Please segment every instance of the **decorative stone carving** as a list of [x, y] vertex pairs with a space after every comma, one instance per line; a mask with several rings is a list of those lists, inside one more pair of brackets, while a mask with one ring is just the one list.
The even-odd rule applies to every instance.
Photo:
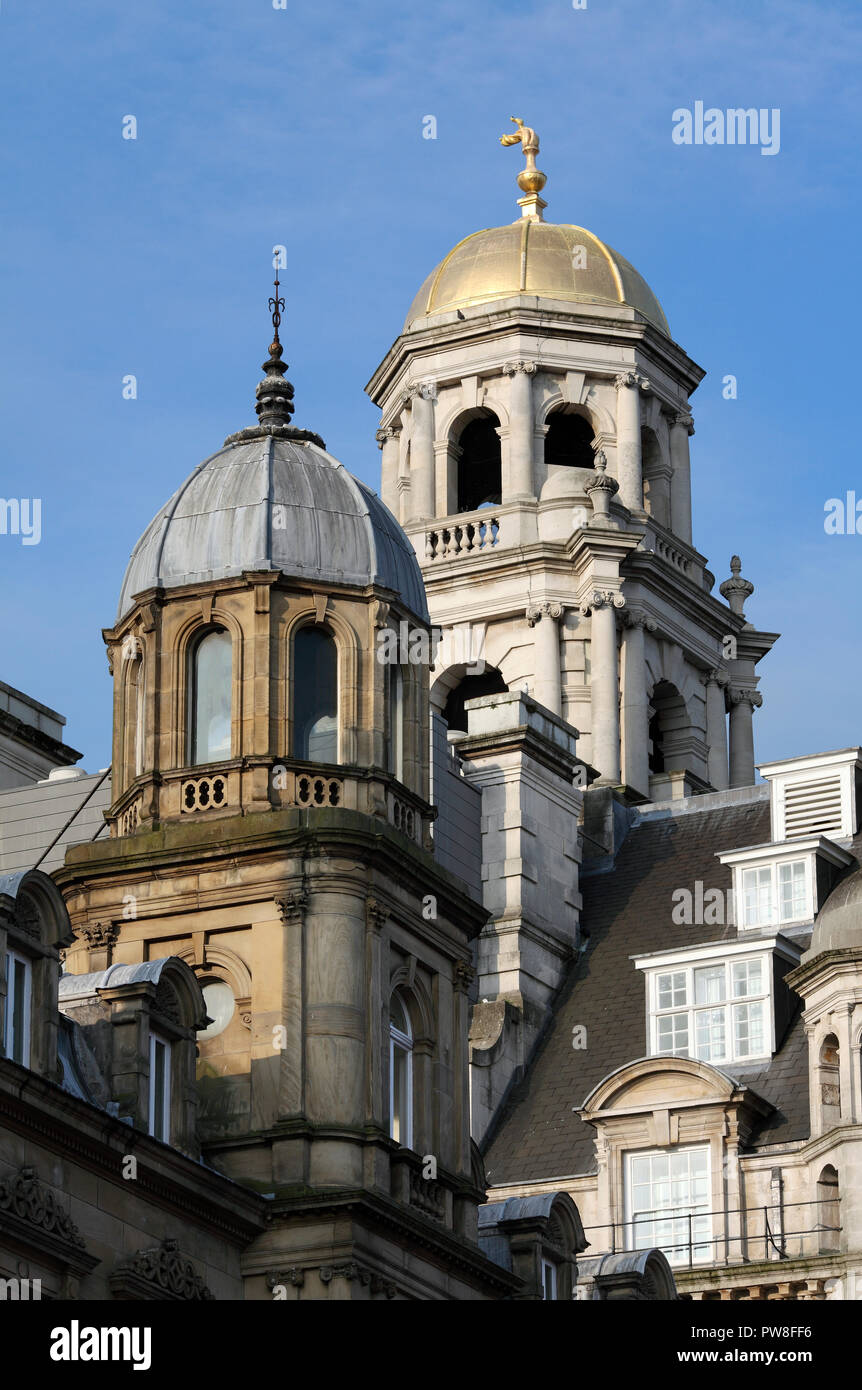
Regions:
[[535, 374], [537, 370], [537, 364], [529, 360], [514, 359], [506, 362], [503, 366], [502, 370], [504, 375], [513, 375], [520, 372], [530, 375]]
[[435, 383], [427, 381], [420, 383], [413, 383], [409, 385], [401, 395], [401, 400], [403, 404], [407, 404], [417, 397], [430, 401], [437, 400], [437, 388]]
[[622, 594], [613, 590], [594, 590], [589, 599], [581, 605], [579, 611], [582, 616], [589, 616], [592, 611], [605, 607], [612, 607], [619, 610], [626, 606], [626, 600]]
[[322, 1266], [319, 1270], [319, 1277], [324, 1284], [329, 1284], [333, 1278], [341, 1277], [349, 1281], [358, 1281], [362, 1286], [369, 1287], [372, 1294], [384, 1293], [387, 1298], [395, 1297], [397, 1290], [395, 1283], [356, 1261], [346, 1261], [338, 1264]]
[[585, 485], [585, 491], [589, 495], [595, 516], [595, 520], [599, 521], [609, 515], [610, 501], [619, 490], [619, 482], [606, 473], [607, 459], [604, 449], [599, 449], [596, 455], [595, 472], [594, 477]]
[[694, 423], [692, 415], [684, 410], [674, 414], [670, 417], [672, 425], [685, 427], [689, 436], [693, 436], [695, 432]]
[[730, 704], [734, 706], [744, 703], [748, 703], [753, 709], [762, 707], [763, 699], [761, 692], [744, 688], [733, 688], [728, 689], [727, 696]]
[[52, 1191], [43, 1188], [36, 1175], [34, 1168], [27, 1166], [0, 1182], [0, 1227], [4, 1224], [3, 1217], [10, 1215], [23, 1222], [53, 1234], [73, 1246], [83, 1249], [85, 1242], [69, 1213], [60, 1206]]
[[651, 385], [648, 379], [644, 377], [632, 370], [626, 370], [614, 376], [614, 385], [618, 390], [621, 388], [635, 388], [639, 389], [645, 393], [651, 390]]
[[145, 1300], [159, 1299], [170, 1300], [212, 1300], [214, 1296], [189, 1260], [184, 1260], [179, 1251], [177, 1239], [165, 1239], [159, 1245], [139, 1250], [129, 1259], [120, 1263], [109, 1277], [109, 1283], [115, 1296]]
[[453, 986], [456, 991], [466, 993], [468, 992], [475, 977], [475, 970], [471, 963], [465, 960], [459, 960], [455, 962], [453, 970]]
[[621, 614], [621, 622], [627, 628], [642, 628], [645, 632], [654, 633], [657, 629], [657, 623], [641, 609], [626, 607]]
[[387, 624], [390, 611], [390, 604], [382, 600], [375, 600], [373, 607], [373, 620], [375, 628], [384, 628]]
[[265, 1281], [267, 1288], [272, 1292], [278, 1285], [291, 1285], [295, 1287], [303, 1287], [305, 1279], [305, 1271], [298, 1267], [294, 1266], [284, 1270], [267, 1272]]
[[366, 903], [366, 918], [369, 929], [379, 932], [384, 927], [389, 915], [387, 908], [377, 900], [373, 898], [369, 898]]
[[528, 624], [532, 629], [544, 616], [557, 621], [562, 616], [563, 610], [561, 603], [553, 601], [544, 601], [538, 604], [530, 606], [526, 611], [526, 619]]
[[728, 602], [732, 612], [738, 616], [744, 616], [744, 604], [746, 600], [754, 591], [754, 585], [749, 581], [741, 577], [741, 561], [739, 556], [733, 555], [730, 562], [731, 577], [723, 582], [719, 587], [719, 591]]
[[397, 439], [400, 432], [398, 428], [390, 426], [378, 429], [375, 436], [379, 448], [382, 449], [387, 441]]
[[116, 944], [119, 932], [117, 926], [109, 921], [89, 924], [81, 928], [81, 933], [85, 939], [90, 949], [107, 949]]
[[286, 923], [300, 918], [308, 902], [308, 891], [304, 887], [275, 900], [278, 911], [282, 921]]

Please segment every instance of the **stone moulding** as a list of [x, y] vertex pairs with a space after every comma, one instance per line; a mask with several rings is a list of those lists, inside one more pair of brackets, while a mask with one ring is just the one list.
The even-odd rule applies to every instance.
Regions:
[[214, 1296], [190, 1261], [184, 1259], [179, 1250], [177, 1240], [168, 1238], [159, 1245], [141, 1249], [127, 1260], [120, 1263], [111, 1274], [108, 1281], [115, 1298], [126, 1300], [173, 1300], [180, 1301], [213, 1300]]
[[37, 1252], [68, 1273], [81, 1277], [91, 1272], [101, 1261], [87, 1252], [84, 1239], [69, 1213], [60, 1204], [52, 1191], [42, 1186], [33, 1167], [24, 1167], [0, 1181], [0, 1231], [24, 1248]]

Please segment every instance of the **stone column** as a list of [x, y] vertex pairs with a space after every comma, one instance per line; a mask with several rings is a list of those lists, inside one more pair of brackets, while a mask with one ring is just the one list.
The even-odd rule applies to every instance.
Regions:
[[650, 390], [649, 381], [634, 371], [628, 370], [618, 374], [613, 381], [617, 391], [617, 471], [620, 488], [619, 499], [629, 510], [644, 511], [642, 466], [641, 429], [639, 392]]
[[669, 436], [672, 471], [670, 508], [671, 514], [671, 528], [677, 536], [688, 544], [692, 544], [691, 490], [689, 437], [695, 433], [692, 416], [684, 410], [671, 417]]
[[753, 711], [762, 705], [762, 697], [759, 692], [748, 689], [732, 689], [730, 693], [730, 784], [732, 788], [754, 785], [755, 775], [753, 733]]
[[398, 486], [400, 451], [399, 429], [392, 427], [380, 428], [376, 433], [377, 442], [382, 452], [381, 473], [381, 497], [387, 507], [397, 515], [398, 509]]
[[434, 403], [436, 397], [436, 388], [432, 382], [411, 388], [411, 466], [410, 470], [411, 490], [411, 520], [430, 519], [435, 516]]
[[725, 689], [728, 683], [728, 674], [719, 667], [710, 673], [706, 682], [706, 711], [708, 754], [708, 775], [711, 785], [717, 790], [725, 790], [728, 786], [728, 752]]
[[534, 630], [534, 679], [531, 692], [540, 703], [557, 715], [562, 714], [560, 656], [558, 621], [562, 614], [561, 604], [553, 602], [545, 602], [528, 608], [526, 615], [529, 626]]
[[618, 592], [596, 590], [582, 609], [584, 615], [591, 614], [591, 658], [592, 764], [599, 770], [601, 781], [616, 784], [620, 782], [619, 688], [616, 625], [616, 609], [624, 607], [625, 599]]
[[624, 613], [622, 717], [625, 765], [624, 778], [626, 784], [645, 795], [649, 795], [649, 704], [645, 650], [645, 630], [655, 631], [656, 624], [639, 611], [626, 609]]
[[512, 378], [509, 402], [509, 474], [503, 500], [508, 501], [518, 498], [535, 496], [533, 468], [534, 419], [532, 393], [532, 377], [536, 371], [536, 365], [533, 361], [518, 360], [505, 363], [503, 372]]

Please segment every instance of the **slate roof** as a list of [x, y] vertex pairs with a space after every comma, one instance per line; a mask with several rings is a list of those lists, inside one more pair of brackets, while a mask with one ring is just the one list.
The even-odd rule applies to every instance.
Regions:
[[197, 467], [158, 513], [135, 545], [122, 585], [117, 621], [132, 607], [133, 596], [157, 585], [168, 589], [255, 571], [278, 571], [292, 577], [365, 587], [371, 582], [396, 591], [414, 614], [429, 622], [424, 585], [414, 550], [394, 516], [372, 490], [351, 475], [338, 460], [310, 441], [269, 437], [231, 442]]
[[44, 872], [49, 873], [63, 864], [67, 846], [95, 839], [97, 833], [108, 834], [103, 812], [111, 803], [111, 779], [95, 773], [68, 779], [44, 780], [0, 792], [0, 874], [33, 867], [58, 834], [69, 824], [62, 837], [40, 865]]
[[[630, 958], [633, 954], [675, 949], [720, 939], [737, 940], [735, 926], [682, 926], [672, 923], [673, 891], [701, 880], [705, 888], [731, 888], [731, 870], [717, 861], [716, 853], [770, 841], [769, 803], [764, 787], [756, 787], [748, 800], [711, 809], [693, 809], [684, 815], [647, 816], [629, 831], [611, 872], [582, 874], [583, 923], [590, 933], [587, 949], [574, 965], [558, 999], [554, 1017], [524, 1078], [511, 1096], [484, 1156], [489, 1184], [532, 1181], [595, 1172], [594, 1130], [571, 1112], [606, 1075], [647, 1054], [645, 980]], [[807, 1138], [809, 1121], [807, 1052], [800, 1003], [768, 1068], [722, 1064], [723, 1071], [751, 1087], [777, 1108], [752, 1139], [755, 1147]], [[571, 1041], [576, 1024], [587, 1027], [587, 1049], [575, 1051]]]

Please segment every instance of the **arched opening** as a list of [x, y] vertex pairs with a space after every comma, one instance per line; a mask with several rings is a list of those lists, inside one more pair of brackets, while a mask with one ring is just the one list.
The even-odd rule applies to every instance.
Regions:
[[338, 688], [336, 644], [331, 635], [321, 627], [301, 627], [295, 636], [292, 669], [293, 711], [293, 757], [302, 760], [333, 763], [338, 762], [338, 731], [337, 708]]
[[819, 1057], [819, 1075], [822, 1130], [826, 1131], [841, 1122], [840, 1088], [840, 1054], [838, 1038], [833, 1034], [828, 1034], [822, 1041]]
[[413, 1135], [413, 1034], [408, 1009], [400, 992], [396, 990], [391, 997], [390, 1006], [390, 1135], [396, 1142], [407, 1147], [412, 1147]]
[[655, 686], [650, 700], [653, 712], [649, 725], [649, 744], [648, 765], [651, 775], [685, 769], [685, 752], [684, 743], [689, 731], [688, 715], [683, 699], [675, 685], [662, 679]]
[[495, 694], [505, 693], [508, 688], [499, 671], [494, 668], [487, 667], [481, 675], [466, 676], [450, 692], [442, 713], [449, 731], [455, 731], [468, 732], [468, 719], [465, 705], [467, 701]]
[[500, 422], [496, 415], [486, 412], [470, 421], [461, 432], [457, 442], [460, 453], [458, 464], [457, 508], [459, 513], [473, 511], [482, 507], [500, 504], [502, 487], [501, 444], [497, 432]]
[[641, 430], [642, 470], [644, 494], [644, 509], [660, 524], [667, 527], [671, 525], [670, 512], [669, 471], [665, 464], [660, 444], [653, 430], [646, 427]]
[[207, 630], [195, 643], [191, 651], [189, 689], [189, 733], [190, 763], [194, 765], [225, 760], [231, 757], [232, 673], [232, 644], [230, 634], [223, 628], [215, 627]]
[[831, 1253], [840, 1249], [840, 1203], [839, 1180], [837, 1170], [831, 1165], [826, 1165], [821, 1172], [817, 1184], [817, 1228], [819, 1232], [819, 1253]]
[[143, 660], [140, 650], [136, 648], [134, 654], [129, 657], [126, 663], [125, 678], [124, 722], [124, 759], [126, 774], [131, 779], [140, 775], [143, 770], [144, 679], [143, 678]]
[[595, 465], [594, 442], [594, 432], [590, 422], [581, 415], [560, 406], [549, 415], [545, 439], [544, 458], [546, 466], [561, 466], [593, 469]]

